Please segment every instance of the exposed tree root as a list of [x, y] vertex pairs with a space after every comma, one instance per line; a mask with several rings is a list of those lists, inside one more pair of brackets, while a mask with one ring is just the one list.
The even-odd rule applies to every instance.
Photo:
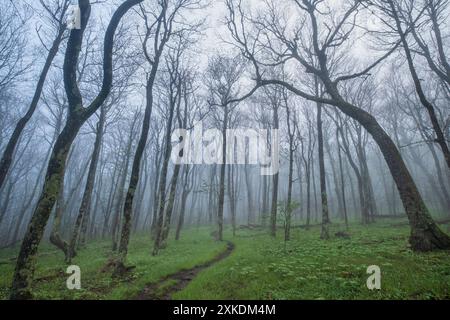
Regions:
[[118, 278], [123, 277], [130, 273], [130, 272], [137, 267], [133, 266], [127, 266], [119, 259], [115, 257], [112, 257], [107, 261], [105, 265], [101, 270], [101, 272], [105, 273], [107, 272], [111, 272], [113, 277]]

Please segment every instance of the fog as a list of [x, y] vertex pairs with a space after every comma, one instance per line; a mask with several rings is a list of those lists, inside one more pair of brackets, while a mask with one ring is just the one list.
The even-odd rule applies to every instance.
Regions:
[[[352, 2], [323, 1], [313, 10], [311, 1], [213, 1], [193, 0], [93, 2], [88, 24], [84, 1], [80, 1], [82, 30], [65, 29], [69, 0], [33, 2], [0, 0], [0, 152], [3, 156], [0, 196], [0, 248], [10, 248], [27, 242], [51, 242], [70, 260], [87, 242], [110, 238], [112, 249], [126, 259], [129, 234], [146, 233], [154, 256], [164, 249], [168, 235], [178, 238], [188, 228], [210, 226], [215, 238], [222, 240], [222, 229], [263, 228], [274, 235], [278, 224], [288, 238], [290, 228], [320, 225], [322, 238], [330, 237], [328, 224], [369, 224], [391, 217], [407, 218], [413, 234], [431, 216], [435, 238], [443, 239], [426, 248], [428, 233], [410, 243], [417, 249], [431, 250], [447, 243], [436, 223], [450, 217], [450, 184], [449, 151], [450, 131], [448, 37], [447, 4], [436, 4], [437, 18], [431, 9], [421, 10], [422, 1], [407, 1], [389, 6], [390, 1]], [[135, 2], [117, 22], [112, 50], [112, 66], [108, 66], [108, 26], [119, 4]], [[272, 156], [266, 165], [250, 161], [253, 152]], [[198, 147], [188, 150], [178, 130], [182, 129]], [[15, 129], [18, 136], [8, 162], [7, 150]], [[223, 161], [239, 154], [245, 161], [232, 165]], [[243, 143], [235, 145], [234, 137], [224, 133], [234, 128]], [[194, 157], [203, 155], [203, 161], [192, 161], [185, 156], [190, 151]], [[258, 139], [249, 138], [242, 132], [257, 132]], [[278, 169], [263, 174], [267, 164]], [[205, 154], [217, 160], [205, 164]], [[195, 126], [202, 123], [202, 130], [194, 135]], [[178, 156], [185, 160], [178, 164], [172, 160]]]

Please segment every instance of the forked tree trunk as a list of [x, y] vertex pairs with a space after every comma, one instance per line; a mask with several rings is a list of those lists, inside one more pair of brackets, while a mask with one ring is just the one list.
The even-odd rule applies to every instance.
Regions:
[[83, 34], [90, 16], [90, 4], [88, 0], [78, 0], [81, 12], [81, 29], [71, 31], [67, 47], [64, 64], [64, 80], [69, 103], [69, 115], [65, 126], [55, 143], [49, 163], [42, 192], [20, 249], [15, 269], [10, 299], [28, 299], [32, 298], [31, 286], [35, 268], [37, 251], [51, 212], [56, 201], [65, 167], [65, 162], [70, 148], [80, 128], [95, 111], [101, 106], [111, 90], [113, 73], [112, 64], [112, 56], [115, 31], [122, 18], [129, 9], [144, 0], [128, 0], [122, 3], [113, 15], [105, 35], [103, 69], [104, 73], [103, 84], [99, 94], [87, 109], [83, 108], [81, 94], [76, 84], [76, 71], [83, 38]]
[[32, 299], [31, 287], [35, 266], [38, 247], [41, 240], [51, 212], [56, 201], [61, 182], [62, 176], [64, 172], [65, 163], [69, 149], [81, 125], [77, 122], [68, 122], [57, 140], [50, 159], [44, 184], [44, 187], [22, 243], [17, 261], [10, 299]]

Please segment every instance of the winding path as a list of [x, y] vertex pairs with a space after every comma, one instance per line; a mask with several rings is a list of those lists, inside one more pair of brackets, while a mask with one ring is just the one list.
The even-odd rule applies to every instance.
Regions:
[[227, 249], [215, 257], [211, 260], [187, 270], [182, 270], [173, 274], [164, 277], [157, 282], [147, 285], [139, 295], [134, 299], [139, 300], [171, 300], [173, 294], [182, 290], [194, 279], [199, 272], [226, 258], [231, 254], [235, 247], [233, 243], [227, 240]]

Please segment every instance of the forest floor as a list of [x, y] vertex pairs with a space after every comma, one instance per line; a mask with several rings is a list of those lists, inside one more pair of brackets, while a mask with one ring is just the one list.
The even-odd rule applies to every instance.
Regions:
[[[36, 299], [252, 299], [450, 299], [450, 252], [414, 253], [408, 247], [409, 228], [398, 219], [384, 219], [367, 227], [356, 223], [350, 225], [350, 239], [335, 237], [325, 241], [319, 239], [320, 227], [313, 227], [308, 231], [302, 228], [292, 228], [290, 242], [284, 243], [282, 229], [278, 229], [278, 237], [273, 240], [264, 229], [238, 229], [234, 238], [229, 228], [225, 234], [225, 239], [231, 242], [215, 242], [211, 236], [212, 227], [191, 228], [184, 231], [180, 241], [170, 240], [167, 247], [156, 257], [151, 256], [152, 243], [148, 235], [138, 234], [133, 237], [129, 247], [128, 264], [136, 267], [127, 277], [119, 279], [111, 277], [111, 273], [102, 271], [110, 255], [111, 240], [101, 240], [90, 243], [73, 261], [81, 270], [81, 290], [68, 290], [65, 283], [68, 276], [62, 253], [47, 243], [40, 248], [33, 291]], [[0, 299], [7, 299], [12, 278], [17, 248], [0, 249]], [[381, 290], [368, 290], [366, 286], [368, 275], [366, 271], [369, 264], [381, 267]], [[344, 230], [342, 225], [332, 224], [332, 234]], [[449, 231], [449, 225], [441, 225], [443, 230]]]

